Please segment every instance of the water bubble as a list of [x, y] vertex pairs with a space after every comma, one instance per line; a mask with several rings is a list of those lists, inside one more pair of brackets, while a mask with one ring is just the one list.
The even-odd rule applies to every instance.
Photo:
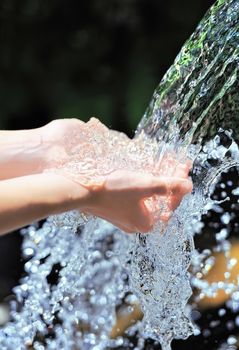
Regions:
[[232, 194], [237, 195], [235, 196], [239, 196], [239, 187], [237, 187], [237, 188], [232, 190]]
[[237, 263], [237, 259], [235, 258], [231, 258], [228, 263], [228, 265], [227, 263], [228, 269], [232, 269]]
[[221, 222], [226, 225], [229, 224], [230, 220], [231, 220], [231, 216], [230, 213], [227, 212], [225, 213], [221, 216]]
[[229, 233], [227, 229], [226, 228], [222, 228], [224, 229], [221, 229], [219, 233], [216, 234], [216, 237], [217, 241], [221, 241], [226, 239], [227, 238]]
[[227, 344], [229, 345], [233, 345], [237, 343], [237, 340], [235, 336], [229, 336], [227, 340]]
[[215, 320], [211, 321], [209, 325], [211, 327], [209, 328], [214, 328], [218, 326], [219, 324], [220, 326], [220, 320]]
[[226, 310], [224, 308], [220, 308], [222, 309], [219, 309], [218, 314], [220, 317], [224, 316], [226, 314]]
[[200, 319], [201, 315], [201, 313], [199, 311], [195, 310], [194, 309], [191, 313], [192, 320], [195, 321], [199, 319]]
[[226, 328], [229, 330], [233, 330], [235, 327], [235, 325], [233, 321], [228, 321], [226, 324]]
[[[231, 275], [232, 274], [228, 271], [224, 273], [225, 279], [229, 279]], [[234, 286], [233, 285], [233, 287], [234, 287]]]
[[24, 258], [25, 257], [30, 257], [34, 255], [34, 249], [30, 248], [25, 248], [23, 251]]
[[212, 332], [208, 329], [204, 329], [202, 332], [203, 337], [207, 338], [210, 337], [211, 333]]
[[235, 321], [236, 326], [238, 326], [239, 328], [239, 316], [236, 316]]

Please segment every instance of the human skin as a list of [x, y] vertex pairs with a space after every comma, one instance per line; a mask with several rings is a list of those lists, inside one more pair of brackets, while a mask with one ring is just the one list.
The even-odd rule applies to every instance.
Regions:
[[[80, 174], [77, 182], [63, 174], [53, 173], [43, 173], [46, 169], [56, 167], [67, 160], [69, 150], [65, 146], [64, 140], [70, 137], [73, 145], [76, 140], [70, 135], [81, 135], [85, 123], [76, 119], [64, 119], [54, 121], [38, 129], [13, 131], [0, 131], [0, 152], [1, 156], [0, 163], [0, 192], [1, 196], [0, 207], [0, 234], [6, 233], [53, 214], [58, 214], [70, 210], [77, 209], [83, 212], [101, 217], [111, 222], [126, 232], [149, 232], [154, 223], [152, 216], [146, 206], [144, 200], [154, 195], [158, 195], [163, 198], [167, 198], [169, 205], [169, 213], [160, 219], [167, 221], [173, 211], [180, 203], [184, 195], [192, 190], [192, 184], [188, 176], [190, 164], [177, 164], [174, 176], [169, 177], [155, 176], [146, 173], [124, 170], [116, 170], [104, 176], [100, 183], [91, 182], [87, 183], [81, 183]], [[103, 124], [99, 123], [98, 128], [106, 128]]]

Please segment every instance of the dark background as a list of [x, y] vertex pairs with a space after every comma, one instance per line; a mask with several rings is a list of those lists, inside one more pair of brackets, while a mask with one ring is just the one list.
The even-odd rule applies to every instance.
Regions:
[[[126, 132], [131, 137], [146, 108], [155, 87], [171, 64], [185, 41], [194, 30], [197, 24], [214, 1], [208, 0], [58, 0], [45, 1], [41, 0], [0, 0], [0, 129], [18, 129], [39, 127], [56, 118], [67, 117], [76, 117], [86, 121], [92, 116], [96, 116], [109, 127]], [[23, 264], [20, 255], [21, 238], [18, 232], [0, 238], [0, 299], [8, 301], [11, 290], [21, 276]], [[225, 332], [220, 328], [211, 339], [203, 336], [192, 337], [186, 342], [174, 342], [174, 349], [214, 349], [231, 333], [223, 325]], [[201, 325], [205, 329], [210, 320], [217, 317], [217, 310], [210, 310], [202, 316]], [[150, 340], [147, 349], [153, 349]], [[225, 324], [229, 318], [225, 316]]]
[[144, 111], [156, 86], [173, 61], [184, 42], [190, 35], [204, 14], [214, 1], [210, 0], [90, 0], [53, 0], [49, 1], [31, 0], [0, 0], [0, 128], [18, 129], [41, 126], [54, 118], [65, 117], [76, 117], [86, 120], [95, 115], [112, 128], [132, 134]]

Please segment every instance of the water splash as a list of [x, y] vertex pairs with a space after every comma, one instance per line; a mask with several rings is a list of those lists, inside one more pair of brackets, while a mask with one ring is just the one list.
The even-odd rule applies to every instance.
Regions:
[[[24, 349], [67, 349], [98, 350], [120, 346], [128, 349], [133, 348], [126, 336], [111, 340], [111, 330], [116, 321], [116, 310], [129, 293], [136, 295], [145, 317], [132, 328], [131, 332], [137, 331], [139, 339], [137, 349], [143, 349], [145, 338], [150, 337], [161, 342], [164, 350], [169, 350], [172, 338], [184, 338], [198, 332], [190, 318], [190, 309], [187, 303], [192, 292], [191, 287], [199, 291], [194, 301], [199, 302], [206, 296], [214, 296], [220, 289], [232, 294], [227, 306], [236, 311], [239, 304], [237, 280], [232, 284], [227, 273], [224, 281], [208, 282], [205, 278], [215, 262], [213, 252], [208, 249], [201, 252], [194, 250], [193, 236], [202, 230], [201, 216], [212, 211], [217, 212], [224, 227], [216, 235], [217, 249], [225, 254], [229, 274], [236, 262], [230, 255], [230, 247], [228, 226], [232, 217], [231, 213], [222, 209], [227, 197], [216, 201], [212, 196], [222, 173], [238, 166], [239, 155], [237, 143], [239, 132], [239, 99], [238, 91], [239, 53], [238, 49], [239, 31], [239, 4], [237, 0], [219, 0], [210, 10], [187, 43], [183, 47], [174, 64], [161, 82], [145, 115], [139, 126], [135, 140], [131, 142], [123, 135], [115, 134], [107, 144], [106, 128], [93, 137], [87, 161], [82, 157], [82, 145], [70, 148], [71, 161], [58, 167], [53, 171], [64, 172], [75, 180], [80, 170], [86, 182], [93, 177], [96, 182], [101, 180], [102, 175], [119, 167], [155, 173], [174, 170], [162, 168], [162, 160], [168, 152], [183, 163], [188, 156], [194, 161], [192, 174], [194, 185], [194, 193], [186, 196], [166, 228], [159, 222], [150, 235], [127, 235], [108, 223], [97, 218], [88, 218], [87, 222], [75, 211], [48, 219], [41, 229], [34, 225], [24, 231], [23, 254], [26, 260], [25, 269], [26, 275], [14, 290], [17, 300], [11, 304], [11, 320], [0, 332], [1, 350]], [[157, 203], [156, 214], [165, 209], [156, 197], [147, 206]], [[119, 151], [116, 158], [114, 152], [116, 145]], [[232, 139], [230, 128], [234, 131]], [[238, 196], [235, 188], [233, 195]], [[86, 129], [85, 138], [89, 136]], [[97, 162], [98, 158], [105, 161]]]

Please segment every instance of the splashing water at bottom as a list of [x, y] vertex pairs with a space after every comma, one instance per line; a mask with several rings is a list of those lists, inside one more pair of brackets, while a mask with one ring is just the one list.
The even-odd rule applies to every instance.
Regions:
[[[205, 257], [204, 252], [195, 254], [194, 248], [193, 235], [199, 231], [201, 216], [222, 203], [210, 198], [221, 174], [232, 167], [238, 166], [239, 158], [239, 150], [230, 133], [222, 132], [200, 150], [196, 147], [191, 147], [185, 155], [195, 159], [193, 168], [194, 188], [193, 194], [185, 196], [181, 204], [175, 212], [166, 227], [159, 220], [150, 234], [127, 235], [112, 225], [98, 218], [87, 218], [87, 223], [76, 211], [49, 218], [42, 228], [32, 226], [24, 231], [23, 254], [27, 260], [25, 267], [27, 274], [21, 281], [20, 285], [14, 288], [17, 301], [11, 304], [11, 321], [0, 332], [1, 350], [24, 349], [86, 349], [97, 350], [122, 346], [128, 348], [133, 348], [126, 336], [111, 337], [111, 332], [117, 318], [116, 308], [125, 303], [126, 296], [130, 294], [135, 296], [144, 314], [143, 320], [132, 327], [132, 333], [137, 332], [140, 342], [136, 349], [143, 349], [144, 345], [143, 339], [151, 338], [161, 343], [163, 350], [171, 350], [170, 342], [174, 339], [184, 339], [198, 331], [190, 317], [191, 309], [187, 302], [192, 293], [191, 285], [207, 295], [218, 292], [216, 287], [197, 277]], [[238, 286], [225, 284], [217, 284], [218, 288], [231, 288], [232, 294], [231, 301]], [[227, 147], [222, 145], [220, 137], [222, 133], [230, 141]], [[155, 149], [153, 143], [145, 148], [148, 156], [150, 148], [153, 160], [155, 156], [151, 150]], [[153, 203], [158, 205], [155, 215], [161, 208], [162, 203], [153, 198]], [[219, 246], [226, 246], [226, 236], [222, 239], [218, 238]], [[220, 214], [225, 223], [228, 219], [224, 212]], [[164, 149], [172, 149], [171, 145], [164, 145]], [[210, 253], [205, 266], [209, 266]], [[144, 141], [149, 145], [149, 140]]]

